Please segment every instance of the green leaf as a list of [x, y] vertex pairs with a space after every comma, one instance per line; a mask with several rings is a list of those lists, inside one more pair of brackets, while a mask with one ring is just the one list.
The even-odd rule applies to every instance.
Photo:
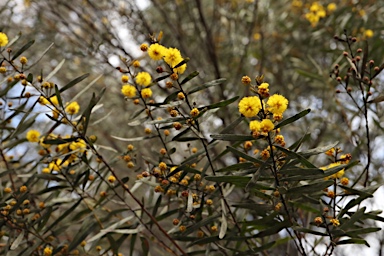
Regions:
[[337, 245], [352, 244], [363, 244], [367, 246], [367, 247], [371, 247], [370, 246], [367, 241], [363, 239], [353, 238], [352, 239], [348, 239], [339, 241], [336, 243]]
[[52, 78], [61, 68], [65, 62], [65, 59], [63, 59], [55, 68], [55, 69], [48, 74], [48, 75], [43, 79], [47, 81], [48, 80]]
[[316, 168], [307, 168], [291, 167], [293, 168], [288, 168], [280, 170], [280, 173], [285, 175], [294, 176], [312, 176], [316, 175], [318, 176], [322, 176], [324, 175], [324, 171], [320, 169]]
[[68, 247], [68, 251], [72, 251], [74, 249], [91, 233], [99, 226], [95, 223], [95, 221], [90, 214], [89, 216], [91, 218], [89, 218], [82, 222], [82, 225], [80, 231], [76, 233], [76, 234], [72, 240]]
[[92, 98], [89, 103], [87, 107], [82, 114], [81, 119], [79, 120], [83, 121], [83, 134], [87, 134], [86, 133], [90, 119], [90, 117], [92, 110], [100, 100], [103, 95], [105, 91], [105, 88], [103, 88], [98, 96], [95, 95], [95, 93], [93, 93]]
[[281, 231], [282, 229], [287, 228], [291, 226], [291, 224], [289, 220], [285, 220], [285, 221], [275, 223], [271, 228], [267, 228], [267, 229], [261, 231], [255, 235], [251, 236], [254, 238], [259, 238], [263, 237], [270, 236], [277, 233]]
[[33, 81], [33, 74], [29, 73], [26, 79], [29, 83], [32, 83]]
[[309, 168], [313, 168], [313, 169], [317, 168], [316, 166], [311, 163], [304, 157], [300, 154], [289, 150], [280, 146], [276, 145], [275, 146], [275, 147], [289, 156], [298, 160], [305, 166]]
[[326, 152], [328, 150], [335, 147], [339, 142], [337, 141], [335, 142], [330, 144], [326, 146], [323, 146], [307, 150], [299, 152], [301, 154], [307, 157], [310, 156], [315, 155]]
[[63, 104], [60, 92], [57, 85], [55, 83], [55, 94], [57, 98], [59, 106], [62, 108], [64, 108], [63, 105]]
[[13, 61], [14, 60], [29, 48], [34, 44], [35, 40], [32, 40], [30, 41], [19, 49], [13, 56], [11, 60]]
[[237, 171], [245, 169], [249, 169], [250, 168], [255, 167], [253, 163], [247, 162], [243, 163], [239, 163], [235, 164], [222, 168], [218, 170], [216, 170], [217, 173], [222, 172], [228, 172]]
[[312, 230], [307, 228], [301, 227], [293, 227], [291, 228], [299, 232], [313, 234], [313, 235], [322, 236], [328, 236], [328, 234], [326, 233], [324, 233], [317, 231]]
[[89, 76], [89, 73], [83, 75], [78, 77], [71, 81], [59, 90], [61, 91], [59, 92], [63, 92], [77, 84]]
[[155, 79], [154, 82], [158, 82], [163, 80], [169, 77], [171, 75], [169, 74], [162, 76]]
[[246, 135], [230, 134], [211, 134], [210, 136], [212, 139], [226, 141], [248, 141], [256, 139], [254, 137], [250, 135]]
[[316, 73], [308, 72], [304, 70], [300, 69], [296, 69], [296, 72], [302, 76], [305, 77], [317, 80], [323, 82], [324, 80], [324, 78], [320, 75], [319, 75]]
[[230, 146], [227, 146], [227, 149], [231, 152], [235, 154], [236, 156], [241, 157], [251, 162], [260, 164], [260, 165], [264, 164], [264, 161], [254, 158], [245, 153], [238, 150]]
[[205, 179], [209, 181], [214, 181], [212, 182], [220, 183], [222, 182], [234, 184], [240, 187], [245, 187], [248, 183], [251, 178], [252, 177], [238, 176], [234, 176], [227, 175], [223, 176], [206, 176]]
[[189, 62], [190, 58], [189, 59], [188, 57], [184, 59], [179, 63], [175, 66], [172, 68], [174, 69], [179, 67]]
[[159, 136], [157, 135], [148, 136], [142, 137], [126, 138], [125, 138], [111, 135], [112, 138], [122, 141], [129, 142], [140, 141], [156, 138]]
[[320, 215], [323, 213], [320, 210], [315, 208], [310, 205], [312, 204], [298, 202], [294, 201], [289, 201], [290, 204], [296, 207], [306, 211], [309, 212], [311, 212], [318, 215]]
[[74, 212], [77, 207], [82, 201], [84, 199], [80, 198], [79, 200], [68, 209], [59, 216], [50, 226], [46, 228], [46, 232], [52, 232], [54, 227], [62, 221], [69, 215], [73, 212]]
[[325, 181], [317, 182], [295, 187], [288, 189], [287, 194], [292, 195], [294, 194], [299, 196], [302, 194], [312, 193], [321, 191], [326, 188], [332, 185], [333, 184], [333, 180], [327, 180]]
[[206, 83], [200, 86], [195, 87], [187, 92], [187, 95], [189, 95], [204, 89], [214, 86], [220, 85], [226, 81], [226, 79], [224, 78], [219, 78], [221, 79], [214, 80]]
[[78, 141], [79, 137], [75, 137], [71, 138], [67, 138], [51, 139], [44, 139], [43, 143], [45, 144], [54, 145], [58, 145], [67, 143], [71, 142]]
[[147, 256], [149, 252], [149, 244], [148, 240], [144, 237], [140, 237], [142, 248], [142, 254], [143, 256]]
[[240, 97], [238, 96], [231, 98], [227, 100], [226, 100], [216, 103], [206, 106], [203, 108], [212, 109], [217, 108], [224, 107], [232, 103], [238, 99]]
[[182, 85], [186, 83], [195, 77], [199, 75], [199, 72], [197, 71], [195, 71], [190, 74], [180, 82], [180, 85]]
[[[353, 226], [355, 222], [360, 220], [361, 218], [365, 213], [366, 207], [362, 207], [362, 208], [358, 210], [358, 211], [351, 215], [349, 219], [345, 220], [344, 221], [344, 217], [342, 223], [339, 227], [339, 229], [345, 230], [350, 228], [353, 227]], [[339, 215], [341, 217], [342, 217], [344, 216]]]
[[187, 236], [187, 235], [192, 233], [200, 229], [200, 228], [210, 224], [214, 222], [220, 216], [219, 214], [215, 214], [217, 215], [210, 216], [206, 218], [205, 218], [189, 227], [182, 233], [184, 235], [182, 236]]
[[303, 117], [309, 113], [310, 113], [311, 109], [308, 109], [304, 110], [297, 114], [281, 122], [275, 126], [275, 129], [277, 129], [287, 125], [294, 122], [299, 119]]

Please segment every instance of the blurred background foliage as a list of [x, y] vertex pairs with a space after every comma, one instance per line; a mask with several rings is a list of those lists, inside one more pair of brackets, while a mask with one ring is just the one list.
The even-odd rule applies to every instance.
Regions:
[[[25, 43], [32, 38], [36, 41], [31, 50], [36, 53], [42, 53], [53, 42], [54, 44], [37, 66], [32, 68], [32, 72], [48, 74], [65, 58], [65, 63], [55, 78], [57, 84], [64, 84], [85, 73], [90, 73], [89, 81], [99, 78], [91, 90], [107, 89], [102, 108], [95, 112], [93, 119], [105, 118], [102, 122], [89, 128], [99, 138], [98, 143], [122, 152], [126, 150], [126, 143], [113, 139], [110, 135], [128, 138], [144, 133], [144, 127], [126, 125], [136, 110], [135, 105], [126, 102], [120, 93], [121, 86], [120, 75], [116, 68], [123, 65], [121, 58], [142, 60], [141, 69], [145, 71], [155, 70], [155, 66], [143, 59], [143, 54], [138, 50], [141, 43], [149, 42], [149, 37], [163, 31], [162, 45], [179, 48], [184, 57], [190, 57], [187, 74], [198, 69], [200, 75], [190, 83], [198, 85], [211, 80], [221, 78], [228, 79], [223, 84], [200, 93], [194, 99], [197, 105], [206, 105], [236, 96], [249, 95], [249, 90], [239, 82], [243, 75], [254, 77], [263, 74], [275, 93], [283, 94], [291, 101], [287, 116], [311, 107], [311, 113], [295, 125], [285, 128], [284, 133], [288, 145], [296, 141], [306, 133], [311, 133], [304, 146], [310, 148], [336, 141], [341, 141], [341, 147], [365, 164], [367, 150], [372, 151], [370, 184], [381, 184], [383, 175], [383, 127], [382, 102], [375, 102], [369, 105], [370, 132], [371, 144], [368, 150], [362, 115], [331, 73], [336, 63], [340, 65], [341, 78], [345, 75], [350, 64], [343, 57], [344, 50], [354, 52], [368, 44], [368, 59], [380, 66], [384, 60], [384, 2], [372, 0], [312, 1], [288, 0], [276, 1], [258, 0], [151, 0], [147, 1], [93, 0], [70, 1], [52, 0], [4, 0], [0, 5], [0, 30], [7, 33], [10, 38], [20, 36]], [[235, 103], [225, 111], [221, 110], [210, 121], [206, 132], [231, 123], [239, 116]], [[141, 155], [146, 156], [158, 151], [162, 146], [144, 141], [138, 144]], [[373, 99], [384, 91], [383, 76], [378, 76], [371, 89]], [[335, 35], [341, 38], [350, 36], [357, 38], [351, 49], [345, 43], [334, 39]], [[168, 96], [164, 84], [159, 83], [162, 92], [154, 96], [157, 102]], [[79, 86], [64, 96], [69, 100], [83, 88]], [[359, 93], [357, 85], [350, 84], [351, 94], [358, 99]], [[247, 127], [238, 127], [236, 133], [249, 134]], [[357, 171], [349, 174], [352, 179], [361, 173]], [[28, 56], [31, 61], [40, 57], [36, 54]], [[222, 166], [237, 160], [230, 159], [222, 162]], [[82, 94], [83, 101], [90, 95]]]

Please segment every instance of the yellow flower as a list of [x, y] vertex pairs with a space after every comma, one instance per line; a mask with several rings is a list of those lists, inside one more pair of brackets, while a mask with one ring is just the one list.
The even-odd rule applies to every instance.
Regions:
[[85, 141], [81, 139], [79, 141], [75, 141], [70, 143], [69, 145], [69, 149], [73, 151], [77, 150], [78, 149], [81, 151], [79, 152], [84, 152], [84, 149], [85, 151], [87, 145]]
[[258, 121], [254, 120], [250, 122], [249, 127], [251, 131], [256, 132], [260, 131], [261, 125], [262, 124]]
[[164, 54], [164, 53], [166, 49], [165, 47], [157, 43], [153, 44], [148, 48], [148, 54], [151, 59], [156, 60], [161, 60], [163, 58]]
[[135, 97], [137, 92], [136, 88], [134, 86], [127, 84], [125, 85], [123, 85], [121, 91], [124, 96], [131, 98]]
[[46, 105], [50, 103], [48, 101], [44, 96], [40, 96], [38, 100], [38, 102], [42, 105]]
[[121, 80], [123, 83], [127, 83], [129, 79], [129, 76], [125, 75], [122, 75]]
[[114, 183], [116, 179], [115, 176], [111, 175], [108, 177], [108, 180], [110, 183]]
[[248, 76], [243, 76], [241, 80], [241, 82], [245, 85], [249, 85], [251, 82], [251, 78]]
[[[183, 61], [183, 59], [179, 50], [175, 48], [169, 48], [164, 50], [164, 61], [172, 68], [177, 65]], [[179, 67], [173, 70], [177, 73], [180, 74], [184, 73], [184, 72], [186, 68], [186, 64], [184, 64]]]
[[180, 63], [183, 59], [179, 50], [175, 48], [169, 48], [164, 51], [164, 60], [169, 66], [173, 67]]
[[152, 90], [150, 88], [146, 88], [141, 91], [141, 95], [144, 99], [149, 98], [152, 96]]
[[268, 99], [267, 103], [268, 107], [268, 111], [269, 111], [274, 114], [283, 114], [283, 113], [287, 108], [288, 104], [288, 100], [283, 96], [278, 94], [274, 94]]
[[274, 125], [272, 121], [269, 119], [263, 119], [260, 124], [260, 131], [263, 132], [267, 133], [268, 132], [272, 131], [274, 129]]
[[193, 108], [190, 112], [190, 114], [193, 118], [194, 117], [198, 116], [200, 112], [199, 111], [197, 108]]
[[60, 104], [58, 102], [57, 96], [52, 96], [50, 99], [50, 100], [52, 103], [52, 104], [56, 105]]
[[[326, 180], [331, 179], [341, 178], [344, 174], [344, 169], [340, 170], [340, 171], [325, 178]], [[324, 167], [320, 167], [320, 169], [325, 170], [327, 170], [335, 167], [341, 165], [341, 163], [339, 162], [335, 162], [337, 163], [332, 163], [327, 166]]]
[[144, 43], [140, 45], [140, 49], [144, 52], [146, 52], [148, 49], [148, 44]]
[[139, 72], [135, 78], [136, 83], [140, 85], [145, 87], [151, 84], [151, 77], [149, 73], [145, 72]]
[[339, 220], [335, 219], [331, 219], [330, 221], [333, 225], [334, 226], [339, 226], [340, 224]]
[[80, 109], [80, 107], [78, 103], [76, 102], [72, 102], [66, 106], [65, 110], [68, 114], [73, 115], [78, 113]]
[[0, 33], [0, 47], [6, 46], [8, 43], [8, 38], [6, 34], [1, 32]]
[[57, 159], [53, 161], [48, 164], [48, 168], [51, 170], [58, 171], [60, 171], [61, 167], [62, 160], [61, 159]]
[[261, 105], [260, 99], [256, 96], [251, 96], [249, 97], [245, 97], [240, 101], [238, 105], [239, 109], [239, 112], [242, 114], [246, 117], [252, 117], [257, 115], [261, 109], [262, 108]]
[[44, 250], [44, 256], [51, 256], [53, 252], [53, 250], [51, 248], [47, 247], [45, 247]]
[[30, 142], [39, 142], [39, 140], [40, 132], [36, 130], [29, 130], [26, 135], [27, 140]]
[[337, 5], [335, 3], [331, 3], [327, 5], [327, 10], [330, 12], [332, 12], [336, 10], [337, 9]]
[[371, 29], [368, 29], [364, 31], [364, 35], [366, 38], [370, 38], [373, 37], [374, 33]]

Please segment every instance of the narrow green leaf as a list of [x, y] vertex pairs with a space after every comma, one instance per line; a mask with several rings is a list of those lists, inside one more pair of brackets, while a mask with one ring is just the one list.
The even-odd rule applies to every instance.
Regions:
[[307, 228], [301, 227], [291, 227], [295, 230], [302, 233], [307, 233], [319, 236], [328, 236], [328, 234], [326, 233], [324, 233], [317, 231], [312, 230]]
[[308, 109], [304, 110], [297, 114], [281, 122], [275, 126], [275, 129], [277, 129], [287, 125], [294, 122], [299, 119], [303, 117], [309, 113], [310, 113], [311, 109]]
[[163, 80], [169, 77], [171, 75], [169, 74], [162, 76], [155, 79], [154, 82], [158, 82]]
[[202, 227], [203, 227], [212, 223], [218, 218], [221, 216], [219, 214], [215, 214], [217, 215], [210, 216], [206, 218], [205, 218], [189, 227], [182, 233], [184, 235], [182, 236], [187, 236], [187, 235], [192, 233], [198, 230]]
[[10, 250], [14, 250], [18, 248], [22, 241], [23, 242], [24, 240], [25, 232], [23, 229], [22, 231], [18, 236], [13, 242], [10, 248]]
[[[192, 243], [187, 246], [190, 247], [197, 244], [198, 245], [202, 245], [210, 243], [213, 243], [220, 240], [221, 239], [217, 236], [210, 236], [212, 237], [201, 238], [203, 239], [198, 239], [194, 238], [194, 242], [192, 242]], [[178, 240], [180, 239], [176, 238], [174, 239]]]
[[147, 256], [149, 252], [149, 244], [148, 240], [144, 237], [140, 237], [142, 248], [142, 254], [143, 256]]
[[195, 71], [190, 74], [180, 82], [180, 85], [182, 85], [186, 83], [195, 77], [199, 75], [199, 72], [197, 71]]
[[157, 135], [148, 136], [142, 137], [126, 138], [124, 138], [120, 137], [111, 135], [112, 138], [122, 141], [129, 142], [140, 141], [156, 138], [159, 136]]
[[189, 59], [188, 57], [184, 59], [179, 63], [175, 66], [173, 67], [174, 69], [179, 67], [189, 62], [190, 58]]
[[189, 95], [204, 89], [214, 86], [220, 85], [226, 81], [226, 79], [224, 78], [219, 78], [221, 79], [214, 80], [206, 83], [200, 86], [195, 87], [194, 85], [193, 89], [190, 90], [186, 93]]
[[220, 169], [216, 170], [217, 173], [222, 172], [228, 172], [237, 171], [245, 169], [248, 169], [254, 167], [254, 164], [249, 162], [244, 162], [246, 163], [239, 163], [228, 166]]
[[46, 81], [51, 79], [61, 68], [65, 62], [65, 59], [63, 59], [55, 68], [54, 70], [49, 73], [45, 78], [44, 76], [44, 80], [46, 80]]
[[296, 69], [296, 72], [302, 76], [305, 77], [317, 80], [323, 82], [323, 80], [324, 78], [316, 73], [309, 72], [301, 69]]
[[81, 202], [83, 200], [81, 197], [80, 199], [62, 214], [48, 227], [46, 228], [46, 232], [52, 232], [53, 228], [59, 223], [71, 214], [77, 207]]
[[270, 236], [279, 232], [283, 229], [291, 226], [291, 224], [289, 220], [285, 220], [285, 221], [275, 223], [271, 228], [267, 228], [267, 229], [261, 231], [255, 235], [251, 236], [255, 238], [267, 237], [265, 236]]
[[371, 247], [370, 246], [367, 241], [363, 239], [353, 238], [352, 239], [348, 239], [339, 241], [336, 243], [337, 245], [352, 244], [363, 244], [367, 246], [367, 247]]
[[14, 55], [13, 55], [11, 60], [13, 61], [14, 60], [18, 57], [29, 48], [34, 44], [35, 40], [32, 40], [30, 41], [19, 49], [20, 50], [16, 51]]
[[236, 101], [239, 97], [240, 96], [235, 96], [235, 97], [216, 103], [206, 106], [203, 108], [212, 109], [217, 108], [224, 107]]
[[212, 181], [217, 183], [226, 182], [224, 183], [229, 183], [237, 185], [241, 187], [245, 187], [251, 178], [252, 177], [238, 176], [234, 176], [227, 175], [223, 176], [206, 176], [205, 179], [209, 181]]
[[[343, 221], [341, 225], [339, 227], [340, 229], [345, 230], [349, 229], [349, 228], [353, 227], [353, 226], [355, 222], [360, 220], [361, 218], [365, 213], [366, 207], [362, 207], [362, 208], [358, 210], [358, 211], [351, 215], [349, 219], [345, 220], [343, 218]], [[340, 215], [338, 215], [341, 217], [344, 217]]]
[[275, 146], [276, 148], [285, 153], [289, 156], [290, 156], [297, 159], [305, 166], [309, 168], [317, 168], [316, 166], [311, 163], [304, 157], [300, 154], [289, 150], [280, 146], [276, 145]]
[[304, 168], [294, 167], [292, 168], [288, 168], [280, 170], [280, 173], [285, 175], [294, 176], [296, 175], [301, 176], [307, 176], [320, 175], [324, 175], [324, 171], [320, 169], [316, 168]]
[[89, 73], [83, 75], [78, 77], [71, 81], [59, 90], [61, 91], [59, 92], [63, 92], [77, 84], [89, 76]]
[[261, 165], [264, 164], [264, 161], [254, 158], [245, 153], [238, 150], [230, 146], [228, 146], [227, 149], [231, 152], [235, 154], [236, 156], [241, 157], [245, 159], [254, 163], [257, 163]]
[[254, 140], [254, 137], [250, 135], [246, 135], [230, 134], [211, 134], [210, 136], [212, 139], [226, 141], [247, 141]]
[[334, 181], [330, 180], [326, 180], [326, 181], [317, 182], [295, 187], [288, 189], [287, 194], [291, 195], [295, 194], [299, 196], [299, 195], [304, 194], [322, 191], [324, 189], [332, 185]]
[[33, 74], [29, 73], [26, 79], [29, 83], [32, 83], [33, 81]]

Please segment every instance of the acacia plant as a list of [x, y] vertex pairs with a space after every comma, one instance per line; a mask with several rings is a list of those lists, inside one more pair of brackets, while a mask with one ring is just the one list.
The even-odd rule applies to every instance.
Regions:
[[[162, 33], [150, 36], [140, 47], [145, 56], [140, 60], [122, 57], [116, 72], [121, 84], [121, 95], [133, 111], [129, 112], [128, 126], [120, 129], [134, 129], [136, 137], [108, 136], [126, 144], [124, 152], [98, 144], [98, 139], [91, 131], [105, 120], [92, 118], [96, 113], [107, 112], [102, 102], [108, 99], [103, 90], [90, 94], [88, 102], [78, 102], [79, 97], [90, 92], [97, 79], [86, 84], [75, 97], [67, 93], [87, 78], [88, 74], [77, 77], [65, 84], [55, 84], [55, 77], [65, 62], [60, 63], [50, 72], [42, 68], [36, 74], [32, 68], [40, 65], [45, 52], [40, 55], [31, 53], [32, 40], [22, 46], [19, 36], [9, 41], [6, 33], [0, 33], [1, 73], [1, 180], [1, 254], [8, 255], [130, 255], [134, 253], [168, 255], [265, 255], [283, 251], [290, 255], [332, 255], [337, 248], [350, 244], [369, 246], [363, 235], [379, 231], [375, 221], [383, 221], [379, 210], [369, 211], [360, 204], [371, 197], [378, 187], [369, 183], [371, 149], [369, 120], [370, 104], [379, 104], [383, 97], [371, 99], [376, 79], [384, 66], [378, 67], [369, 61], [368, 46], [363, 50], [353, 50], [354, 38], [346, 35], [335, 38], [340, 42], [346, 44], [350, 52], [343, 53], [347, 64], [341, 64], [332, 69], [332, 74], [356, 106], [354, 114], [365, 120], [365, 129], [359, 132], [359, 138], [366, 138], [367, 163], [356, 161], [351, 153], [342, 151], [343, 141], [323, 141], [315, 149], [305, 146], [310, 139], [309, 131], [302, 134], [299, 140], [288, 143], [291, 139], [285, 135], [285, 128], [296, 125], [306, 116], [310, 116], [311, 109], [304, 109], [296, 113], [289, 112], [289, 96], [276, 93], [276, 85], [267, 83], [262, 74], [250, 74], [239, 77], [233, 86], [235, 92], [244, 89], [247, 96], [238, 95], [207, 104], [201, 98], [204, 93], [225, 83], [226, 78], [219, 78], [205, 83], [194, 82], [199, 72], [188, 69], [188, 64], [193, 61], [177, 49], [162, 44]], [[233, 115], [234, 121], [223, 125], [217, 115]], [[351, 181], [348, 177], [348, 171], [362, 174]], [[356, 83], [358, 94], [352, 93], [350, 79]], [[114, 109], [113, 113], [118, 119], [121, 111]], [[347, 69], [345, 77], [340, 76]]]

